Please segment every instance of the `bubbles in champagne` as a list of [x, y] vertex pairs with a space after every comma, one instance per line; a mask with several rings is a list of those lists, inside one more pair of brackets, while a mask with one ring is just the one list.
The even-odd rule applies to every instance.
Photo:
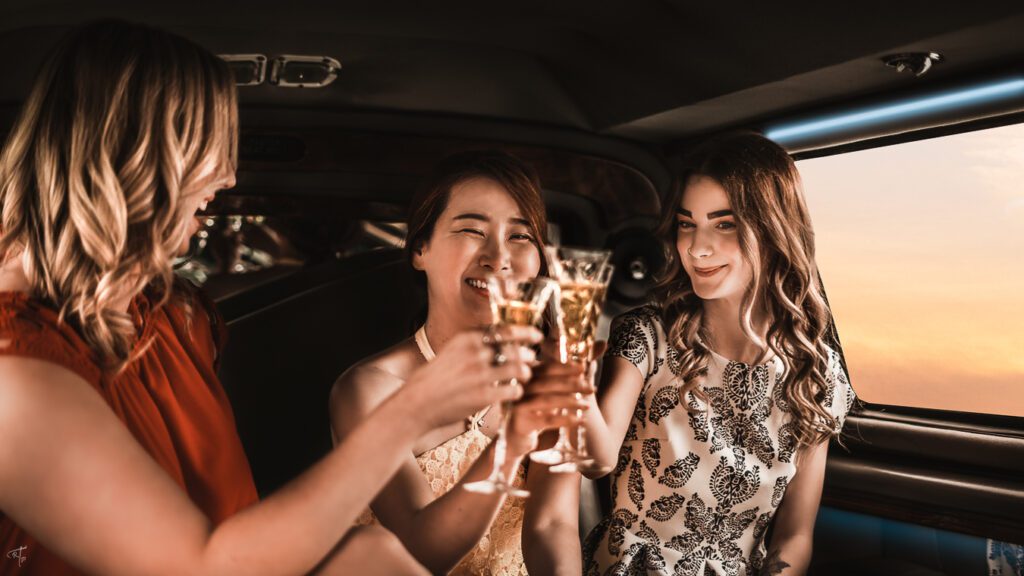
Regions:
[[498, 321], [503, 324], [527, 326], [535, 326], [539, 324], [545, 307], [526, 302], [513, 300], [500, 303], [498, 306]]
[[601, 311], [601, 305], [605, 299], [606, 288], [605, 284], [583, 282], [561, 284], [561, 307], [563, 315], [563, 325], [567, 342], [572, 347], [579, 344], [589, 343], [593, 340]]

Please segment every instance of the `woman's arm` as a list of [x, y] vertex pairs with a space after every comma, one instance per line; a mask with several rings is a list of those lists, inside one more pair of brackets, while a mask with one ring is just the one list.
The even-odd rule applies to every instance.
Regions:
[[214, 527], [136, 441], [89, 384], [63, 368], [47, 362], [13, 357], [0, 358], [0, 510], [71, 564], [87, 572], [117, 575], [153, 574], [157, 575], [292, 574], [309, 572], [329, 554], [386, 479], [394, 473], [415, 438], [427, 430], [517, 391], [491, 387], [492, 380], [529, 376], [529, 367], [514, 360], [499, 368], [489, 366], [493, 352], [465, 338], [456, 348], [462, 357], [417, 372], [400, 394], [384, 403], [327, 456], [280, 491]]
[[[3, 382], [0, 394], [0, 506], [8, 516], [71, 564], [92, 574], [285, 574], [311, 571], [339, 541], [376, 488], [398, 465], [400, 450], [383, 450], [377, 445], [409, 445], [416, 433], [416, 416], [400, 403], [386, 405], [344, 444], [286, 488], [213, 528], [178, 485], [150, 458], [89, 384], [60, 367], [34, 360], [3, 359]], [[381, 422], [399, 417], [415, 424], [407, 428], [385, 427]], [[366, 462], [366, 467], [353, 467], [352, 462]], [[336, 488], [341, 481], [347, 489]]]
[[[445, 573], [473, 548], [491, 524], [504, 497], [500, 494], [482, 495], [455, 488], [437, 500], [433, 500], [433, 493], [409, 447], [402, 455], [397, 471], [373, 500], [372, 508], [381, 525], [393, 532], [415, 558], [433, 573]], [[374, 413], [382, 391], [391, 391], [401, 384], [397, 377], [372, 368], [362, 367], [345, 373], [336, 384], [331, 396], [331, 412], [332, 428], [336, 441], [345, 442]], [[486, 478], [493, 456], [493, 446], [489, 446], [463, 477], [464, 482]], [[504, 468], [506, 474], [512, 473], [521, 460], [510, 457]], [[392, 425], [399, 427], [402, 423], [397, 421]]]
[[583, 424], [586, 428], [586, 439], [589, 451], [596, 461], [598, 471], [584, 474], [590, 478], [598, 478], [607, 474], [613, 469], [617, 461], [619, 450], [623, 442], [643, 385], [643, 376], [637, 367], [624, 358], [618, 357], [607, 357], [604, 362], [601, 378], [602, 382], [597, 391], [597, 396], [592, 395], [588, 397], [589, 409], [586, 413]]
[[775, 516], [775, 526], [766, 558], [759, 573], [760, 576], [779, 575], [803, 575], [806, 571], [811, 559], [814, 526], [822, 492], [828, 446], [828, 440], [804, 449], [797, 461], [799, 465], [798, 471], [787, 486], [783, 500]]
[[[767, 556], [760, 574], [768, 575], [781, 574], [805, 574], [811, 559], [813, 539], [813, 531], [822, 493], [829, 442], [827, 440], [799, 451], [797, 461], [797, 472], [788, 485], [782, 502], [776, 514], [772, 540]], [[832, 384], [833, 396], [828, 406], [834, 418], [832, 434], [840, 434], [849, 408], [855, 400], [855, 394], [847, 379], [838, 354], [829, 350], [829, 370], [826, 376]]]
[[[578, 576], [582, 571], [579, 526], [579, 501], [581, 477], [579, 473], [551, 473], [549, 467], [531, 462], [527, 477], [527, 488], [532, 493], [525, 506], [522, 539], [523, 554], [528, 572], [532, 576]], [[547, 447], [554, 444], [555, 434], [547, 433], [541, 438], [540, 447]]]
[[[434, 573], [445, 573], [457, 564], [479, 541], [489, 528], [505, 498], [502, 494], [483, 495], [460, 489], [461, 484], [486, 479], [493, 465], [493, 442], [481, 455], [453, 489], [436, 499], [411, 450], [405, 455], [397, 473], [374, 500], [372, 508], [382, 525], [395, 533], [414, 557]], [[584, 407], [572, 394], [582, 388], [576, 378], [581, 370], [567, 368], [557, 373], [547, 370], [537, 378], [536, 386], [546, 393], [529, 397], [516, 404], [510, 425], [507, 460], [502, 470], [508, 478], [514, 477], [524, 455], [535, 447], [537, 431], [575, 422], [575, 416], [558, 416], [558, 408]], [[336, 438], [346, 438], [350, 427], [370, 414], [380, 397], [397, 386], [396, 377], [371, 367], [348, 371], [336, 384], [331, 403], [332, 424]], [[527, 384], [528, 395], [536, 383]]]

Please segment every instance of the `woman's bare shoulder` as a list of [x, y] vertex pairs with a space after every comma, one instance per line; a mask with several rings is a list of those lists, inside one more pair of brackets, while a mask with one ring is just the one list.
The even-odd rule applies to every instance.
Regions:
[[[53, 394], [70, 385], [80, 385], [81, 390], [94, 394], [95, 392], [85, 379], [67, 367], [47, 360], [27, 356], [0, 355], [0, 398], [12, 399], [17, 397]], [[0, 347], [7, 343], [0, 339]]]
[[74, 411], [90, 410], [109, 412], [106, 403], [93, 387], [81, 376], [65, 366], [42, 359], [17, 356], [0, 356], [0, 437], [11, 427], [22, 430], [29, 426], [48, 419], [60, 410], [69, 408]]
[[79, 375], [65, 367], [45, 360], [15, 356], [0, 356], [0, 437], [13, 443], [0, 442], [0, 468], [5, 468], [11, 459], [22, 460], [24, 455], [19, 456], [19, 445], [34, 445], [40, 449], [39, 435], [52, 435], [57, 425], [86, 418], [112, 416], [107, 405], [94, 388]]
[[417, 368], [421, 360], [415, 344], [412, 339], [406, 339], [391, 347], [358, 362], [349, 368], [339, 376], [334, 385], [331, 394], [332, 412], [338, 404], [344, 404], [361, 411], [371, 409], [395, 392], [404, 384], [410, 373]]

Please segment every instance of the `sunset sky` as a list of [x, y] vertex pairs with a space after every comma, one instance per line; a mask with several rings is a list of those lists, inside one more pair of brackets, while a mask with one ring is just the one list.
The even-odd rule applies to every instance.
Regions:
[[798, 162], [817, 235], [818, 264], [836, 319], [854, 387], [862, 399], [870, 402], [1024, 416], [1024, 124]]

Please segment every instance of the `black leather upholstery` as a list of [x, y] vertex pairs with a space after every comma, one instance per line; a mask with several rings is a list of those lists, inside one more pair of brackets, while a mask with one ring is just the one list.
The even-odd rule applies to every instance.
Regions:
[[[358, 360], [384, 349], [410, 335], [425, 304], [422, 291], [415, 286], [414, 274], [397, 249], [364, 254], [341, 261], [326, 263], [219, 301], [218, 307], [231, 329], [218, 372], [233, 404], [238, 427], [261, 495], [268, 494], [302, 472], [331, 449], [327, 405], [329, 391], [337, 376]], [[586, 530], [602, 517], [599, 493], [587, 489], [581, 503], [581, 530]]]
[[290, 480], [326, 453], [331, 446], [327, 407], [329, 391], [337, 376], [360, 359], [385, 348], [411, 334], [412, 320], [422, 307], [422, 298], [414, 286], [413, 273], [398, 250], [384, 250], [326, 263], [217, 302], [231, 330], [223, 353], [219, 374], [233, 404], [239, 431], [248, 455], [260, 494], [264, 495]]

